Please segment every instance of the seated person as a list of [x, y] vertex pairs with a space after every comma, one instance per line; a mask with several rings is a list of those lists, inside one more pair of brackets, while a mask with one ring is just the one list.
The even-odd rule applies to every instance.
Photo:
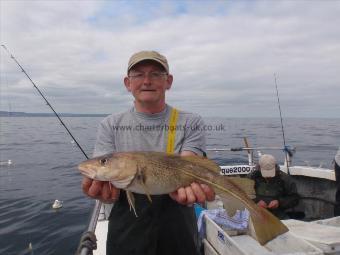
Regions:
[[273, 156], [268, 154], [265, 154], [260, 157], [257, 168], [254, 172], [250, 174], [250, 178], [255, 181], [255, 187], [256, 197], [254, 200], [259, 206], [267, 209], [280, 219], [285, 219], [289, 218], [285, 211], [286, 209], [291, 208], [297, 205], [298, 201], [298, 194], [290, 194], [286, 190], [284, 181], [281, 179], [279, 166], [276, 162], [276, 160]]

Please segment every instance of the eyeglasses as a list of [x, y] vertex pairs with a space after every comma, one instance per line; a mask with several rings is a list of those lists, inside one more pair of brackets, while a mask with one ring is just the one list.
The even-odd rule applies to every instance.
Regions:
[[159, 81], [165, 76], [169, 74], [162, 72], [152, 72], [148, 73], [135, 73], [127, 76], [133, 80], [138, 81], [144, 81], [144, 79], [145, 79], [147, 75], [148, 77], [151, 81]]

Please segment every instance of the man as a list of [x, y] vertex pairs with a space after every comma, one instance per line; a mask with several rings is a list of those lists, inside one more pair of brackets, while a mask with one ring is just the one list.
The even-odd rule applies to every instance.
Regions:
[[265, 154], [260, 157], [257, 167], [257, 170], [251, 174], [250, 178], [254, 179], [255, 183], [255, 188], [256, 196], [255, 201], [259, 206], [267, 209], [279, 218], [282, 219], [288, 218], [285, 212], [285, 210], [294, 206], [298, 204], [298, 198], [297, 194], [289, 193], [286, 190], [284, 181], [280, 177], [280, 170], [275, 158], [271, 155]]
[[[102, 121], [98, 129], [97, 140], [95, 145], [94, 156], [98, 156], [115, 151], [165, 151], [169, 153], [179, 153], [183, 156], [194, 155], [205, 155], [205, 138], [202, 130], [203, 122], [200, 116], [186, 112], [178, 111], [165, 103], [165, 91], [170, 89], [174, 78], [169, 72], [169, 67], [166, 57], [154, 51], [143, 51], [135, 54], [130, 58], [124, 83], [126, 88], [134, 97], [134, 107], [123, 113], [109, 116]], [[197, 229], [195, 216], [192, 204], [196, 202], [201, 203], [214, 200], [214, 192], [209, 186], [193, 183], [187, 187], [182, 187], [168, 195], [153, 196], [151, 204], [145, 195], [135, 194], [135, 205], [138, 217], [131, 211], [126, 198], [126, 193], [117, 189], [107, 182], [94, 181], [84, 177], [82, 185], [84, 192], [91, 197], [98, 199], [106, 203], [116, 202], [110, 214], [107, 241], [107, 254], [117, 254], [121, 255], [128, 254], [148, 255], [169, 254], [198, 254], [197, 239]], [[174, 130], [169, 127], [178, 127]]]

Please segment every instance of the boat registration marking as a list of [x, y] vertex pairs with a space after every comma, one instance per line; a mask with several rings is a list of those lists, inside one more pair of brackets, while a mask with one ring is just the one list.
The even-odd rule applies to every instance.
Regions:
[[237, 166], [222, 166], [221, 169], [220, 174], [223, 175], [243, 174], [248, 174], [255, 170], [255, 166], [244, 165], [241, 165]]

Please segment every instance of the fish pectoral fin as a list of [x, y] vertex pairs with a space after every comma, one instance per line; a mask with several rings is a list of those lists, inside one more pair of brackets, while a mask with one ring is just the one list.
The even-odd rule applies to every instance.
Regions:
[[137, 213], [136, 212], [135, 205], [135, 201], [133, 193], [130, 191], [126, 191], [127, 199], [130, 206], [130, 212], [132, 207], [136, 217], [138, 217]]
[[152, 203], [152, 199], [150, 195], [150, 193], [148, 187], [144, 184], [146, 183], [141, 183], [142, 185], [142, 187], [147, 197], [150, 202], [151, 203]]
[[150, 202], [151, 204], [152, 202], [152, 198], [151, 200], [150, 192], [146, 184], [146, 178], [144, 172], [144, 168], [138, 168], [137, 170], [137, 174], [136, 178], [141, 185], [141, 186], [143, 189], [147, 197]]

